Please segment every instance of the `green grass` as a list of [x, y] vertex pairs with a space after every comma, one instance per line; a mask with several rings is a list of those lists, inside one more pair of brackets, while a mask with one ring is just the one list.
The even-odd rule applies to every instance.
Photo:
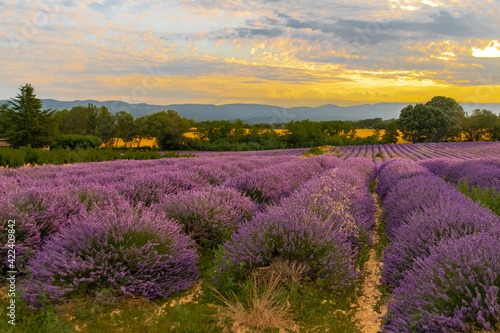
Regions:
[[319, 147], [315, 147], [311, 148], [304, 153], [304, 155], [311, 156], [315, 156], [324, 154], [323, 153], [323, 149]]
[[470, 187], [466, 179], [465, 181], [459, 183], [458, 188], [460, 192], [468, 196], [475, 202], [479, 202], [483, 206], [488, 208], [492, 210], [495, 214], [500, 216], [500, 191], [494, 188], [493, 189], [485, 188], [479, 187], [481, 186]]

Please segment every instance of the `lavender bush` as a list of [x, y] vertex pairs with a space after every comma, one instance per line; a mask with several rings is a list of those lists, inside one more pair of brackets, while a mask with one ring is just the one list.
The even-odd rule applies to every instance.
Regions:
[[26, 262], [34, 253], [35, 249], [38, 249], [41, 243], [41, 236], [40, 227], [32, 216], [27, 211], [22, 211], [8, 200], [9, 198], [2, 196], [0, 199], [0, 240], [1, 244], [0, 253], [2, 260], [0, 264], [1, 276], [8, 270], [8, 258], [7, 254], [9, 249], [8, 244], [8, 220], [15, 220], [15, 239], [16, 262], [17, 266], [20, 271], [24, 271]]
[[57, 301], [74, 295], [85, 294], [94, 294], [103, 289], [111, 290], [115, 295], [132, 295], [146, 297], [150, 299], [167, 296], [192, 286], [198, 276], [196, 251], [190, 237], [181, 233], [181, 226], [164, 215], [140, 208], [138, 213], [124, 203], [120, 203], [116, 209], [102, 209], [95, 207], [94, 211], [86, 212], [71, 225], [52, 237], [30, 263], [30, 274], [22, 288], [26, 290], [23, 298], [32, 306], [39, 306], [38, 300], [45, 292], [48, 301]]
[[444, 176], [447, 181], [457, 184], [462, 181], [466, 180], [471, 187], [477, 186], [491, 188], [498, 186], [500, 183], [500, 167], [493, 164], [486, 163], [481, 160], [471, 160], [453, 164], [449, 167], [448, 167]]
[[172, 172], [160, 172], [152, 174], [150, 173], [141, 173], [133, 177], [128, 178], [122, 183], [116, 183], [116, 188], [120, 194], [133, 202], [134, 204], [143, 203], [147, 206], [158, 202], [161, 197], [166, 194], [174, 194], [178, 192], [198, 188], [200, 186], [190, 179], [186, 177], [186, 172], [174, 171]]
[[[361, 230], [367, 232], [371, 230], [373, 226], [376, 207], [375, 202], [368, 190], [367, 184], [374, 175], [373, 162], [366, 159], [352, 159], [351, 161], [360, 162], [358, 166], [353, 163], [344, 162], [336, 169], [326, 171], [320, 177], [314, 178], [303, 185], [295, 193], [281, 201], [281, 205], [288, 210], [299, 207], [320, 216], [324, 224], [329, 226], [332, 231], [345, 233], [354, 244], [356, 244]], [[369, 162], [364, 164], [365, 160]]]
[[297, 158], [284, 163], [280, 163], [261, 169], [244, 173], [239, 176], [230, 179], [224, 183], [224, 186], [235, 188], [250, 197], [256, 202], [261, 204], [276, 203], [281, 198], [288, 195], [302, 183], [313, 176], [318, 174], [323, 171], [320, 164], [311, 160]]
[[465, 201], [465, 198], [459, 194], [455, 187], [446, 183], [438, 177], [433, 175], [420, 175], [412, 178], [404, 179], [399, 182], [397, 186], [390, 191], [383, 203], [384, 213], [386, 228], [386, 233], [392, 239], [398, 227], [404, 223], [407, 216], [416, 211], [420, 211], [439, 203], [443, 207], [447, 207], [452, 206], [454, 202], [461, 199]]
[[418, 258], [424, 258], [428, 256], [432, 247], [447, 239], [457, 239], [465, 235], [491, 231], [500, 225], [500, 219], [488, 210], [474, 203], [463, 195], [456, 193], [455, 201], [445, 205], [438, 203], [426, 208], [412, 212], [401, 226], [395, 230], [392, 243], [385, 249], [383, 259], [382, 282], [393, 287], [398, 286], [399, 282], [403, 277], [404, 272], [411, 269], [414, 261]]
[[231, 188], [209, 187], [205, 189], [180, 192], [179, 194], [165, 196], [155, 208], [156, 209], [165, 212], [166, 216], [176, 220], [185, 226], [185, 231], [202, 245], [211, 248], [215, 247], [220, 244], [229, 239], [233, 231], [237, 230], [238, 227], [252, 217], [253, 213], [257, 208], [250, 198], [244, 196], [236, 190]]
[[412, 270], [408, 271], [399, 287], [394, 290], [393, 299], [389, 305], [389, 310], [384, 318], [383, 331], [389, 333], [414, 332], [469, 332], [494, 329], [500, 322], [500, 236], [498, 231], [493, 235], [483, 233], [475, 235], [470, 235], [440, 243], [437, 247], [431, 248], [431, 253], [426, 259], [417, 259]]
[[275, 257], [306, 263], [313, 273], [312, 278], [328, 288], [337, 289], [351, 285], [358, 275], [354, 266], [354, 255], [345, 234], [330, 230], [329, 226], [323, 224], [322, 219], [317, 215], [302, 209], [285, 209], [281, 207], [272, 207], [265, 213], [259, 213], [248, 223], [242, 226], [232, 237], [230, 241], [226, 242], [218, 257], [216, 285], [221, 286], [224, 282], [224, 274], [228, 274], [240, 279], [253, 268], [268, 266]]
[[424, 175], [429, 174], [429, 171], [424, 167], [410, 160], [405, 159], [395, 158], [381, 165], [379, 172], [380, 177], [377, 186], [377, 192], [380, 196], [380, 199], [383, 201], [389, 191], [397, 185], [399, 181], [406, 178], [410, 178], [419, 175]]

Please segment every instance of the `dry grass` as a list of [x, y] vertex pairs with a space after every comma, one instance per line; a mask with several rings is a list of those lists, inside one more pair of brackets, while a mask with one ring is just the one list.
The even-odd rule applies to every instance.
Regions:
[[294, 331], [298, 331], [298, 327], [295, 322], [293, 310], [288, 300], [288, 295], [283, 295], [280, 287], [283, 282], [283, 276], [275, 274], [274, 270], [282, 270], [288, 273], [287, 279], [292, 278], [299, 279], [301, 272], [305, 272], [305, 268], [299, 265], [294, 265], [293, 268], [285, 268], [286, 264], [275, 264], [274, 269], [261, 270], [256, 274], [252, 274], [253, 278], [252, 282], [249, 287], [243, 287], [246, 301], [241, 302], [233, 292], [231, 299], [226, 298], [219, 293], [220, 298], [224, 305], [212, 305], [218, 309], [219, 325], [224, 327], [224, 332], [248, 332], [251, 330], [257, 332], [262, 332], [266, 329], [278, 328], [281, 330], [286, 329]]
[[295, 284], [300, 286], [301, 282], [309, 275], [311, 269], [307, 263], [305, 263], [293, 260], [284, 259], [277, 257], [272, 262], [270, 266], [257, 268], [251, 274], [258, 284], [264, 284], [268, 281], [272, 280], [276, 277], [280, 277], [280, 281], [283, 283], [288, 283]]

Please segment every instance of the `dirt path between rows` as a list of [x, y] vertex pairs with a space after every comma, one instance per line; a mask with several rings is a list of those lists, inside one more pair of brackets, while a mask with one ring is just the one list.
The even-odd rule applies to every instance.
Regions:
[[[379, 241], [379, 236], [375, 231], [373, 238], [373, 245], [369, 252], [369, 260], [365, 263], [364, 270], [365, 278], [363, 288], [363, 295], [358, 300], [359, 309], [356, 313], [355, 318], [359, 321], [361, 332], [366, 333], [376, 333], [381, 331], [381, 317], [386, 313], [387, 308], [384, 304], [381, 308], [381, 313], [377, 313], [374, 308], [381, 294], [377, 287], [380, 283], [382, 264], [377, 257], [375, 248], [374, 247]], [[375, 230], [377, 230], [382, 218], [382, 212], [377, 194], [372, 194], [377, 203], [377, 210], [375, 218]]]

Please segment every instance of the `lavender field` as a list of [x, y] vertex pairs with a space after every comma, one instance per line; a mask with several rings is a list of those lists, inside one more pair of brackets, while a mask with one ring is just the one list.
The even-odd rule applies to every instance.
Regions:
[[[214, 332], [279, 328], [292, 332], [470, 332], [500, 329], [500, 222], [499, 215], [500, 162], [497, 143], [437, 144], [345, 147], [338, 158], [324, 155], [301, 159], [298, 149], [279, 156], [229, 154], [225, 157], [105, 162], [0, 170], [0, 203], [2, 254], [2, 275], [9, 278], [16, 271], [17, 326], [11, 331], [42, 332], [155, 331]], [[2, 299], [1, 317], [8, 318], [7, 303]]]
[[500, 157], [500, 142], [479, 142], [456, 142], [434, 143], [398, 144], [371, 145], [338, 147], [332, 148], [330, 152], [342, 159], [357, 157], [366, 157], [374, 160], [376, 159], [385, 160], [396, 157], [408, 158], [415, 161], [428, 159], [443, 158], [474, 159], [489, 157]]

